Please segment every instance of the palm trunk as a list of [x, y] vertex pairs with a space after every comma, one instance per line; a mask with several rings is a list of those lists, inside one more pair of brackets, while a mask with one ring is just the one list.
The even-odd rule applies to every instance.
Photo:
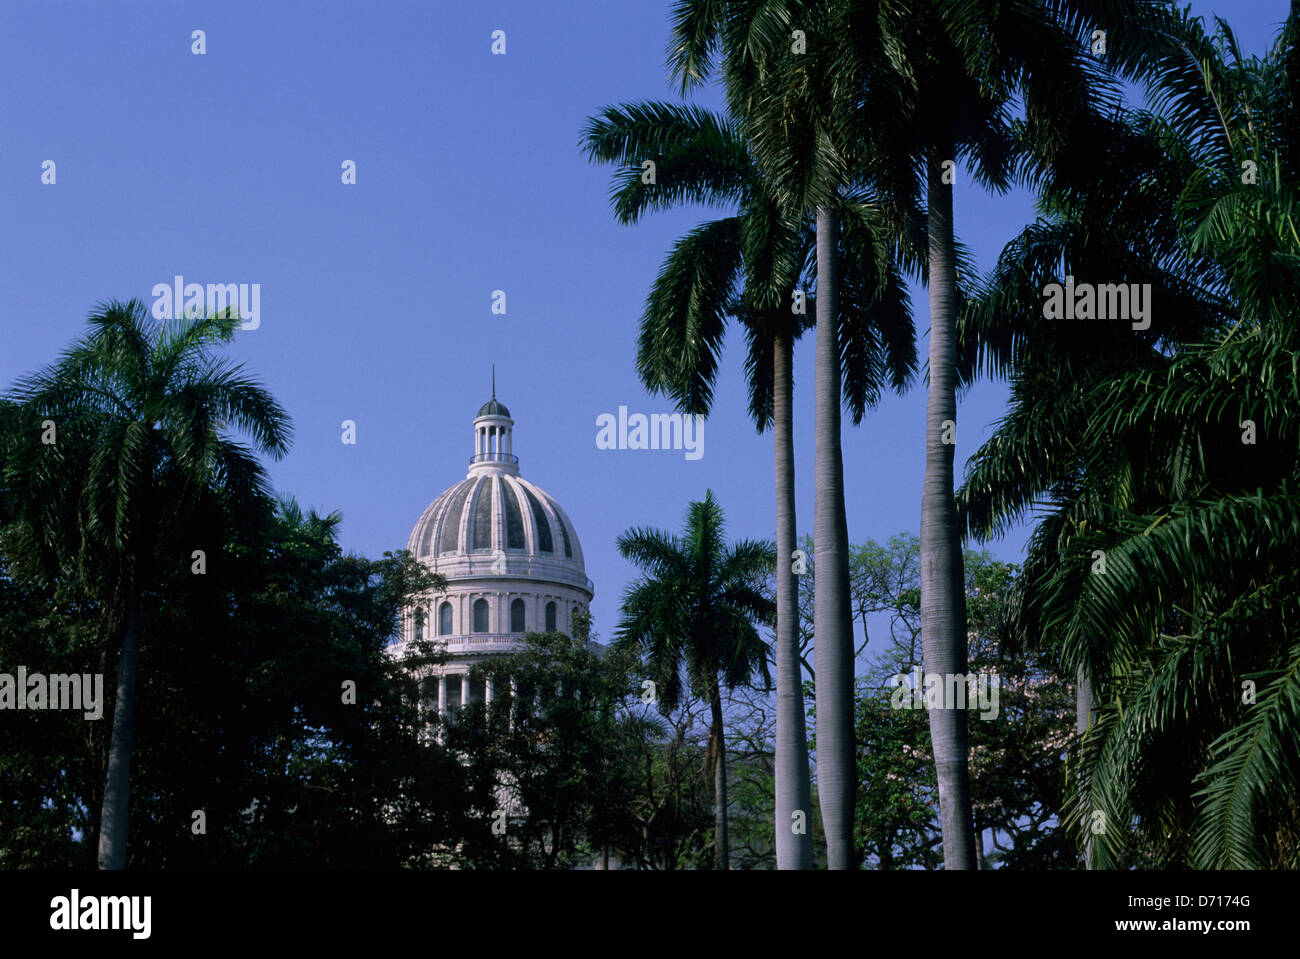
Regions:
[[[1093, 705], [1091, 684], [1082, 665], [1077, 671], [1076, 702], [1076, 730], [1080, 737], [1087, 731], [1092, 719]], [[1087, 830], [1084, 851], [1084, 857], [1085, 869], [1093, 869], [1093, 844], [1091, 830], [1091, 817], [1086, 822]]]
[[820, 802], [827, 845], [827, 861], [829, 869], [850, 869], [856, 866], [853, 850], [853, 821], [856, 778], [853, 714], [853, 662], [852, 617], [849, 599], [848, 538], [844, 499], [843, 472], [840, 429], [841, 369], [838, 346], [838, 266], [837, 262], [838, 216], [833, 209], [819, 208], [816, 219], [817, 272], [815, 382], [815, 496], [814, 541], [816, 583], [814, 605], [817, 772]]
[[114, 705], [113, 724], [108, 758], [106, 784], [101, 811], [98, 856], [100, 870], [123, 870], [126, 861], [130, 784], [130, 764], [132, 747], [139, 636], [139, 599], [137, 586], [133, 576], [128, 583], [122, 647]]
[[[812, 868], [812, 838], [809, 829], [811, 803], [801, 666], [798, 645], [798, 592], [793, 562], [797, 533], [794, 485], [792, 335], [787, 333], [774, 337], [773, 360], [773, 413], [775, 465], [777, 563], [776, 576], [777, 602], [776, 648], [777, 672], [777, 710], [775, 738], [775, 845], [778, 869], [804, 870]], [[802, 812], [803, 834], [792, 832], [796, 814]]]
[[1092, 692], [1090, 683], [1082, 666], [1080, 666], [1077, 673], [1076, 702], [1076, 730], [1080, 736], [1085, 733], [1090, 724], [1092, 715]]
[[720, 691], [716, 683], [711, 693], [712, 728], [711, 733], [714, 763], [715, 823], [714, 848], [714, 869], [729, 870], [729, 847], [726, 806], [727, 802], [727, 780], [722, 709]]
[[[945, 422], [956, 423], [956, 267], [953, 216], [952, 186], [942, 182], [940, 163], [952, 157], [952, 147], [941, 139], [928, 160], [927, 218], [930, 314], [929, 391], [926, 415], [926, 457], [921, 514], [920, 555], [922, 639], [926, 676], [937, 674], [938, 681], [967, 673], [967, 646], [962, 558], [953, 487], [954, 442], [945, 442]], [[976, 865], [968, 766], [968, 731], [966, 709], [939, 708], [928, 711], [937, 774], [945, 869], [974, 869]]]

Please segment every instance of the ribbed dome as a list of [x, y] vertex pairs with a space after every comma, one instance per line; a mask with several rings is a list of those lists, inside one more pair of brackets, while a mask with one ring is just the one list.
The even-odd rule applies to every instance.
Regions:
[[542, 557], [571, 564], [578, 573], [584, 570], [581, 548], [571, 522], [553, 498], [534, 484], [508, 472], [480, 471], [453, 486], [440, 495], [424, 513], [414, 528], [408, 547], [416, 558], [436, 560], [447, 555], [493, 554], [500, 549], [509, 559], [517, 556]]
[[520, 578], [569, 587], [590, 598], [591, 586], [586, 576], [582, 552], [573, 524], [551, 495], [519, 475], [518, 459], [513, 453], [513, 421], [494, 395], [474, 419], [474, 450], [466, 478], [443, 492], [424, 512], [412, 531], [407, 550], [452, 582], [489, 577]]

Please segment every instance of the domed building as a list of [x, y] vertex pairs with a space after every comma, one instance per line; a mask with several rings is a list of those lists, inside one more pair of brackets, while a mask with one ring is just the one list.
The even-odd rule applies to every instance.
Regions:
[[[581, 546], [572, 522], [551, 495], [520, 476], [519, 461], [513, 450], [513, 421], [507, 408], [496, 399], [494, 381], [491, 399], [481, 407], [473, 421], [474, 445], [466, 477], [437, 496], [414, 526], [407, 547], [414, 557], [447, 580], [446, 591], [429, 595], [426, 604], [407, 620], [393, 655], [406, 659], [413, 641], [425, 639], [444, 643], [449, 657], [444, 665], [419, 668], [420, 673], [436, 680], [436, 702], [440, 716], [466, 703], [492, 701], [492, 680], [470, 679], [471, 667], [489, 657], [519, 651], [524, 632], [558, 631], [571, 634], [574, 613], [587, 609], [594, 594], [592, 583], [586, 576]], [[435, 698], [429, 688], [430, 707]]]

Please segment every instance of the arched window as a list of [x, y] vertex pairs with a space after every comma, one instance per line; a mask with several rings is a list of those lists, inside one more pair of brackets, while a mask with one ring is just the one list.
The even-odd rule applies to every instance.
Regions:
[[512, 601], [510, 611], [510, 631], [513, 633], [521, 633], [525, 631], [525, 602], [522, 598], [517, 598]]
[[473, 604], [473, 631], [476, 633], [484, 633], [489, 631], [489, 605], [486, 599], [479, 598]]
[[557, 630], [557, 607], [555, 601], [547, 602], [545, 609], [545, 630], [549, 632]]
[[439, 611], [439, 635], [449, 635], [453, 632], [452, 625], [452, 606], [448, 601], [441, 604]]

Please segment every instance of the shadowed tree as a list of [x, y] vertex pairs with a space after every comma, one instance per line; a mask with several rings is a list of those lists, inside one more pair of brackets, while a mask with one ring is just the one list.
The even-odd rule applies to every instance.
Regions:
[[[1295, 494], [1296, 382], [1297, 305], [1300, 301], [1300, 257], [1296, 237], [1297, 124], [1293, 92], [1300, 66], [1294, 10], [1275, 46], [1264, 58], [1245, 58], [1222, 20], [1215, 38], [1187, 14], [1177, 21], [1174, 48], [1158, 63], [1149, 96], [1156, 109], [1124, 119], [1134, 151], [1117, 142], [1111, 166], [1136, 186], [1121, 208], [1120, 251], [1153, 285], [1152, 323], [1141, 355], [1108, 364], [1068, 388], [1050, 387], [1023, 335], [1007, 338], [1019, 396], [1012, 412], [977, 456], [962, 497], [972, 530], [995, 531], [1040, 501], [1055, 507], [1034, 532], [1020, 629], [1041, 633], [1092, 680], [1094, 721], [1072, 757], [1071, 821], [1089, 841], [1100, 866], [1145, 862], [1203, 867], [1294, 868], [1300, 847], [1294, 822], [1300, 767], [1290, 734], [1300, 712], [1300, 668], [1290, 620], [1300, 601], [1293, 564], [1300, 521]], [[1014, 298], [1014, 251], [1007, 251], [993, 297]], [[1036, 410], [1031, 394], [1036, 385], [1045, 402]], [[1113, 177], [1098, 163], [1102, 188]], [[1051, 226], [1074, 227], [1068, 217]]]
[[190, 553], [168, 535], [216, 487], [236, 501], [267, 498], [263, 470], [250, 449], [224, 435], [228, 423], [250, 435], [260, 450], [277, 457], [287, 452], [291, 429], [286, 415], [269, 393], [236, 366], [212, 357], [210, 349], [231, 339], [240, 322], [235, 314], [174, 321], [165, 326], [151, 321], [142, 302], [104, 303], [90, 317], [91, 331], [53, 366], [21, 381], [10, 394], [23, 420], [7, 458], [6, 484], [14, 498], [19, 548], [32, 559], [32, 567], [50, 577], [71, 560], [82, 585], [106, 605], [106, 628], [121, 642], [112, 729], [100, 824], [98, 861], [101, 869], [125, 868], [141, 602], [153, 590], [162, 564], [191, 563]]
[[[968, 381], [981, 371], [1011, 379], [1011, 405], [994, 438], [976, 453], [958, 498], [961, 522], [980, 539], [998, 534], [1029, 508], [1051, 507], [1057, 516], [1041, 526], [1029, 553], [1028, 575], [1019, 581], [1016, 621], [1009, 640], [1041, 649], [1051, 639], [1038, 620], [1038, 601], [1047, 594], [1040, 578], [1049, 556], [1065, 556], [1075, 535], [1103, 523], [1111, 509], [1133, 505], [1137, 488], [1128, 484], [1102, 496], [1088, 495], [1077, 479], [1093, 455], [1112, 457], [1111, 444], [1089, 453], [1079, 443], [1097, 412], [1090, 398], [1092, 387], [1137, 369], [1159, 369], [1168, 353], [1202, 339], [1231, 318], [1231, 305], [1212, 258], [1190, 251], [1181, 236], [1176, 214], [1178, 196], [1197, 169], [1191, 146], [1165, 119], [1145, 111], [1125, 111], [1096, 119], [1093, 133], [1078, 140], [1068, 158], [1045, 169], [1038, 200], [1039, 218], [1007, 245], [994, 271], [961, 319], [961, 376]], [[1109, 322], [1044, 321], [1042, 290], [1067, 274], [1088, 281], [1147, 285], [1146, 314], [1160, 321], [1135, 330], [1128, 320]], [[1087, 651], [1070, 672], [1076, 677], [1077, 732], [1081, 736], [1093, 721], [1092, 680], [1094, 655]]]

